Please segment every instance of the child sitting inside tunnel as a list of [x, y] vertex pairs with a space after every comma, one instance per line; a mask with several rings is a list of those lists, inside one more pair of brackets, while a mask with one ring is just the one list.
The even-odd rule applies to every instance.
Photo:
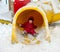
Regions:
[[21, 26], [23, 29], [24, 27], [24, 34], [30, 34], [35, 37], [37, 37], [35, 36], [39, 33], [36, 33], [35, 29], [38, 27], [35, 25], [34, 25], [33, 21], [34, 23], [34, 19], [33, 16], [30, 16], [28, 20], [28, 21], [23, 24], [18, 25]]

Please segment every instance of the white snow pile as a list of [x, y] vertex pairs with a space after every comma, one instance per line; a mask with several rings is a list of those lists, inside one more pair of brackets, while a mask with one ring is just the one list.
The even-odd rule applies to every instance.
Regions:
[[[12, 25], [11, 24], [7, 25], [3, 24], [0, 24], [0, 52], [60, 52], [60, 25], [50, 26], [51, 36], [51, 43], [46, 42], [48, 41], [43, 40], [41, 43], [42, 44], [36, 45], [24, 45], [19, 43], [17, 44], [11, 44], [11, 39]], [[43, 30], [41, 33], [40, 36], [41, 35], [41, 37], [40, 38], [43, 36], [43, 35], [42, 36], [41, 34], [42, 34], [44, 34]]]
[[10, 11], [5, 13], [0, 14], [0, 19], [7, 20], [8, 21], [12, 21], [12, 14], [11, 13], [13, 12]]

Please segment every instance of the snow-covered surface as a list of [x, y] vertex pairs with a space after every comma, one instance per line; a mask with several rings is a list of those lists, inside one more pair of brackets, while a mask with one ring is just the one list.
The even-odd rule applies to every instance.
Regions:
[[[30, 1], [33, 2], [32, 5], [35, 3], [35, 6], [36, 4], [39, 8], [39, 6], [43, 7], [43, 8], [45, 11], [53, 9], [54, 13], [57, 14], [55, 13], [60, 13], [60, 4], [59, 0], [40, 0], [39, 2], [36, 0], [37, 1], [32, 0], [34, 1]], [[47, 2], [48, 2], [48, 4], [43, 4]], [[52, 5], [52, 6], [51, 7], [51, 5]]]
[[4, 13], [9, 11], [9, 0], [1, 0], [0, 3], [0, 14]]
[[13, 12], [10, 11], [8, 12], [7, 12], [0, 14], [0, 19], [11, 21], [12, 21], [12, 17], [13, 18], [11, 13]]
[[59, 4], [58, 0], [53, 0], [55, 1], [51, 1], [53, 7], [54, 13], [60, 13], [60, 9], [59, 8], [60, 2]]
[[[36, 45], [24, 45], [20, 43], [16, 44], [11, 44], [11, 37], [12, 29], [12, 25], [11, 24], [7, 25], [3, 24], [0, 24], [0, 52], [60, 52], [60, 21], [57, 26], [56, 24], [52, 26], [53, 25], [50, 26], [51, 36], [51, 43], [48, 43], [48, 42], [44, 40], [40, 43], [42, 44]], [[44, 34], [44, 32], [42, 30], [41, 32], [40, 36], [41, 35], [41, 38], [43, 35], [42, 36], [41, 34]]]

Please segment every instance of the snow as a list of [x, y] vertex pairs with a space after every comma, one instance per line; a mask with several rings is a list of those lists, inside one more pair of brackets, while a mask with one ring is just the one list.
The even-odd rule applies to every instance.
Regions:
[[1, 13], [0, 15], [0, 19], [7, 20], [8, 21], [12, 21], [12, 11], [7, 11], [9, 12]]
[[[31, 1], [31, 2], [34, 2], [32, 3], [33, 6], [33, 3], [35, 3], [35, 5], [37, 5], [39, 7], [41, 6], [43, 8], [44, 11], [47, 11], [47, 10], [52, 10], [52, 8], [55, 14], [60, 13], [60, 3], [59, 0], [41, 0], [39, 2], [36, 0], [36, 2], [35, 1]], [[48, 4], [43, 4], [47, 2]], [[52, 4], [50, 5], [50, 4]], [[51, 6], [52, 5], [52, 6]]]
[[[9, 0], [4, 0], [0, 0], [0, 14], [5, 13], [9, 11]], [[7, 3], [5, 2], [7, 1]]]
[[[46, 40], [44, 40], [41, 42], [41, 44], [38, 45], [25, 45], [20, 43], [17, 44], [11, 44], [11, 32], [12, 32], [12, 24], [6, 25], [5, 24], [0, 24], [0, 52], [60, 52], [60, 25], [55, 25], [55, 27], [54, 26], [50, 26], [50, 31], [51, 31], [51, 43], [48, 43]], [[41, 34], [44, 34], [44, 32], [42, 31], [41, 34], [40, 34], [42, 37], [43, 35], [41, 35]]]

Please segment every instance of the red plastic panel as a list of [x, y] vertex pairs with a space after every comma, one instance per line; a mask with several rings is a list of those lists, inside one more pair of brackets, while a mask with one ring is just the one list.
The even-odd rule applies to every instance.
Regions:
[[31, 1], [29, 0], [15, 0], [14, 5], [14, 13], [16, 13], [18, 9], [24, 6]]

